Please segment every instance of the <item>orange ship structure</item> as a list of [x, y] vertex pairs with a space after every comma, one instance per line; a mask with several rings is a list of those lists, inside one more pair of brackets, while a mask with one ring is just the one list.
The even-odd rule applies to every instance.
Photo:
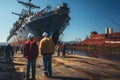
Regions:
[[95, 47], [104, 48], [102, 47], [107, 48], [112, 48], [110, 47], [115, 48], [119, 48], [120, 46], [120, 32], [113, 32], [113, 29], [111, 28], [105, 28], [105, 34], [99, 34], [95, 31], [93, 31], [91, 32], [90, 37], [85, 38], [85, 39], [82, 43], [81, 41], [81, 45], [86, 46]]

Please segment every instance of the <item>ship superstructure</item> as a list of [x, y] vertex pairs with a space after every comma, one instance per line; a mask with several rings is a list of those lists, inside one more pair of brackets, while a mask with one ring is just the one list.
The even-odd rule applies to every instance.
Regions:
[[53, 10], [51, 10], [51, 6], [48, 6], [42, 10], [37, 12], [32, 12], [31, 9], [35, 8], [39, 8], [41, 7], [32, 4], [31, 1], [32, 0], [28, 0], [30, 1], [26, 3], [22, 1], [18, 1], [18, 3], [20, 3], [28, 7], [29, 10], [27, 10], [23, 9], [21, 13], [21, 14], [16, 13], [12, 12], [14, 14], [19, 15], [19, 17], [18, 21], [17, 21], [13, 24], [13, 28], [11, 29], [10, 34], [7, 39], [7, 42], [12, 44], [17, 45], [22, 44], [23, 41], [27, 40], [27, 36], [29, 32], [33, 33], [35, 36], [36, 41], [38, 41], [42, 38], [41, 34], [45, 31], [48, 32], [49, 35], [51, 35], [54, 42], [56, 44], [59, 38], [59, 35], [62, 34], [62, 33], [66, 27], [69, 23], [70, 18], [69, 15], [70, 10], [69, 9], [66, 3], [63, 3], [59, 5]]

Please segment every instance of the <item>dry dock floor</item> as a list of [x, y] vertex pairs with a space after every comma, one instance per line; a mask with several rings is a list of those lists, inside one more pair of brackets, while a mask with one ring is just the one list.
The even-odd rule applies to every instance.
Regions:
[[[68, 54], [66, 58], [61, 57], [63, 56], [57, 57], [56, 52], [53, 56], [52, 62], [53, 76], [50, 78], [48, 78], [42, 75], [43, 73], [42, 57], [40, 54], [37, 59], [36, 70], [36, 80], [120, 80], [120, 62], [107, 60], [98, 58], [89, 57], [77, 55]], [[4, 58], [0, 58], [0, 80], [22, 80], [24, 79], [25, 65], [25, 59], [23, 58], [21, 53], [16, 53], [12, 59], [13, 60], [11, 64], [7, 63], [6, 63]]]

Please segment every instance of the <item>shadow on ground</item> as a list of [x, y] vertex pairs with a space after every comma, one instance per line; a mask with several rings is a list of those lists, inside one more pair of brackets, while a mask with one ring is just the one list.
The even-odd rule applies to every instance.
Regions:
[[80, 78], [69, 77], [59, 76], [53, 76], [50, 78], [54, 79], [67, 80], [88, 80], [90, 79]]

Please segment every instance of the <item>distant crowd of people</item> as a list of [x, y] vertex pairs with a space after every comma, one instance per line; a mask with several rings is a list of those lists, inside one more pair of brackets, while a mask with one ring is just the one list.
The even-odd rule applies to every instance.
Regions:
[[[55, 45], [52, 39], [48, 34], [49, 33], [45, 32], [41, 35], [44, 37], [40, 40], [39, 45], [37, 43], [34, 39], [34, 35], [31, 33], [28, 34], [28, 40], [25, 41], [22, 45], [21, 51], [23, 55], [23, 56], [26, 60], [26, 66], [25, 75], [25, 79], [23, 80], [29, 80], [30, 74], [30, 69], [32, 69], [32, 80], [37, 80], [35, 79], [36, 71], [36, 61], [39, 53], [40, 55], [41, 53], [43, 65], [44, 69], [44, 71], [43, 75], [47, 77], [51, 77], [52, 75], [52, 56], [54, 53], [56, 47], [56, 49], [58, 54], [56, 55], [59, 56], [61, 55], [60, 53], [62, 52], [62, 56], [65, 57], [66, 57], [66, 45], [64, 44], [60, 44], [58, 43], [55, 47]], [[15, 46], [11, 46], [9, 43], [6, 47], [2, 48], [0, 48], [0, 52], [2, 50], [4, 50], [6, 53], [5, 57], [7, 62], [10, 63], [11, 61], [11, 57], [15, 56], [14, 55], [15, 52], [16, 54], [16, 50]]]
[[63, 44], [58, 43], [56, 46], [57, 54], [57, 56], [60, 56], [60, 52], [62, 52], [62, 56], [65, 57], [66, 57], [66, 44], [62, 43]]

